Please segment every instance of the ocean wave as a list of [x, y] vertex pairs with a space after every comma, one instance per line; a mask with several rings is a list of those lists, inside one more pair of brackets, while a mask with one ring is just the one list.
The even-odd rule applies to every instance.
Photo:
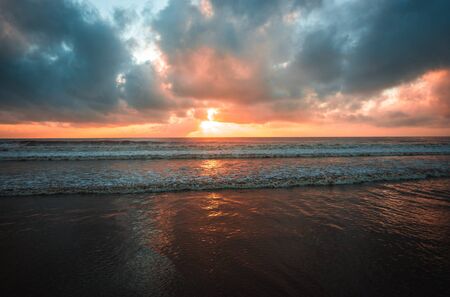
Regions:
[[29, 195], [107, 193], [143, 193], [198, 190], [269, 188], [279, 188], [318, 185], [335, 185], [387, 181], [450, 177], [450, 156], [422, 156], [420, 157], [383, 157], [304, 159], [280, 159], [216, 160], [143, 161], [72, 162], [35, 164], [24, 162], [16, 162], [6, 163], [0, 171], [0, 196], [12, 196]]
[[0, 140], [0, 161], [27, 161], [46, 160], [50, 161], [69, 160], [164, 160], [187, 159], [231, 159], [254, 158], [303, 158], [326, 157], [399, 156], [444, 155], [450, 155], [450, 138], [304, 138], [264, 138], [260, 139], [240, 138], [226, 139], [147, 139], [143, 140], [127, 139], [47, 140]]
[[278, 152], [274, 151], [262, 152], [253, 151], [249, 152], [174, 152], [172, 151], [159, 153], [151, 152], [89, 152], [85, 153], [81, 152], [70, 152], [64, 153], [60, 152], [32, 153], [0, 153], [0, 161], [63, 161], [104, 160], [176, 160], [197, 159], [201, 160], [208, 159], [242, 159], [287, 158], [310, 158], [333, 157], [369, 157], [398, 156], [450, 155], [450, 150], [417, 150], [413, 151], [397, 150], [369, 151], [371, 150], [344, 150], [317, 150], [313, 152], [309, 151], [284, 151]]
[[450, 174], [446, 173], [433, 173], [431, 174], [419, 174], [404, 176], [395, 176], [361, 177], [354, 179], [335, 179], [331, 178], [317, 179], [310, 179], [306, 180], [302, 179], [296, 180], [295, 178], [282, 181], [269, 181], [258, 183], [221, 183], [179, 184], [168, 185], [143, 184], [127, 185], [105, 186], [79, 187], [68, 187], [62, 188], [58, 187], [34, 188], [8, 189], [4, 189], [0, 191], [0, 196], [23, 196], [77, 194], [124, 194], [153, 193], [187, 191], [221, 190], [232, 189], [247, 189], [270, 188], [285, 188], [307, 186], [321, 186], [344, 185], [389, 181], [417, 180], [431, 178], [449, 178]]

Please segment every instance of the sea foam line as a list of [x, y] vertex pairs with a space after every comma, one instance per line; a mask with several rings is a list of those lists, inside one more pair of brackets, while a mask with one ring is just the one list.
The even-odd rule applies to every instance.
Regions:
[[389, 181], [394, 181], [417, 180], [431, 178], [450, 178], [450, 171], [440, 171], [432, 170], [427, 172], [412, 174], [403, 174], [399, 173], [374, 175], [357, 175], [350, 177], [328, 175], [303, 177], [275, 178], [269, 178], [257, 180], [238, 180], [235, 182], [226, 181], [220, 182], [198, 182], [188, 182], [174, 183], [170, 181], [146, 184], [142, 183], [128, 183], [111, 185], [108, 181], [105, 185], [75, 186], [58, 187], [52, 186], [41, 188], [7, 188], [0, 189], [0, 196], [24, 196], [45, 195], [68, 194], [117, 194], [154, 193], [184, 191], [218, 190], [233, 189], [283, 188], [307, 186], [344, 185]]
[[182, 160], [197, 159], [201, 160], [206, 159], [253, 159], [276, 158], [316, 158], [339, 157], [376, 157], [399, 156], [441, 156], [450, 155], [450, 151], [424, 151], [398, 152], [394, 151], [380, 152], [363, 152], [337, 152], [291, 153], [287, 152], [281, 153], [172, 153], [163, 153], [159, 154], [149, 153], [133, 153], [125, 154], [106, 152], [102, 152], [82, 154], [63, 154], [59, 153], [51, 154], [0, 154], [0, 161], [58, 161], [109, 160], [175, 160], [179, 159]]

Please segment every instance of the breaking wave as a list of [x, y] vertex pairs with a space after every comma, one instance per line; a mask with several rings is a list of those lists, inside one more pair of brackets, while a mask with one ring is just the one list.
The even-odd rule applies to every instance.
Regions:
[[0, 196], [35, 195], [81, 193], [143, 193], [194, 190], [266, 188], [277, 188], [312, 185], [326, 185], [349, 184], [384, 181], [407, 180], [443, 177], [450, 177], [450, 156], [410, 156], [394, 157], [388, 157], [292, 158], [270, 159], [233, 159], [211, 160], [164, 160], [142, 161], [135, 160], [97, 161], [88, 161], [84, 162], [70, 161], [48, 162], [44, 161], [26, 162], [4, 162], [0, 174]]

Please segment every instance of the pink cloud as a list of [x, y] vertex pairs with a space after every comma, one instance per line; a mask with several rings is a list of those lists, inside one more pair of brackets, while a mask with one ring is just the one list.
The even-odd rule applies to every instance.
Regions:
[[213, 100], [224, 99], [228, 101], [255, 101], [267, 96], [263, 80], [258, 74], [258, 66], [253, 63], [238, 58], [226, 53], [221, 53], [205, 46], [194, 51], [190, 51], [177, 54], [172, 60], [168, 74], [172, 83], [172, 89], [176, 95], [190, 97], [201, 100], [206, 99]]

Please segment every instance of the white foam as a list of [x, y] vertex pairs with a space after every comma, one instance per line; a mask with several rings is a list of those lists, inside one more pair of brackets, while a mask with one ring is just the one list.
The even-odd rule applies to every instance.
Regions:
[[256, 188], [269, 187], [276, 188], [309, 185], [324, 185], [347, 184], [393, 180], [421, 179], [433, 177], [450, 177], [450, 156], [407, 156], [397, 157], [390, 156], [377, 158], [369, 157], [314, 158], [248, 159], [194, 160], [149, 160], [145, 161], [131, 160], [99, 161], [20, 162], [14, 161], [4, 162], [0, 170], [0, 196], [77, 193], [128, 193], [218, 189]]

